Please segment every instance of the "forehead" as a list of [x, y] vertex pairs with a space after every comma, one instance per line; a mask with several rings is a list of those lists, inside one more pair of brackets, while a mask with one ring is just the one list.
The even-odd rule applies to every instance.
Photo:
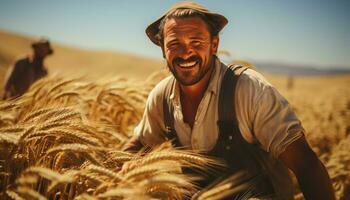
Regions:
[[207, 24], [202, 18], [196, 16], [194, 17], [173, 18], [166, 20], [164, 27], [164, 37], [179, 35], [185, 35], [183, 34], [190, 35], [203, 36], [203, 37], [207, 36], [211, 36], [208, 29]]

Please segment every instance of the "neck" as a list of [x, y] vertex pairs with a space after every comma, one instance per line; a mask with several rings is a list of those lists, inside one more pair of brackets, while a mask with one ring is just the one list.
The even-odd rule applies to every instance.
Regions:
[[43, 66], [43, 64], [44, 58], [40, 57], [34, 55], [32, 59], [34, 64], [37, 66]]

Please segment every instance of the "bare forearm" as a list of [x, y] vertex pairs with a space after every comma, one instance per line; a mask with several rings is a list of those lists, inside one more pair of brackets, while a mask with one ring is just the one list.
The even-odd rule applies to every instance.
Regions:
[[318, 160], [314, 162], [314, 164], [305, 168], [300, 172], [296, 175], [301, 189], [303, 193], [306, 200], [322, 199], [327, 200], [334, 200], [335, 196], [329, 176], [323, 164], [317, 159]]
[[143, 148], [143, 146], [140, 140], [136, 137], [132, 137], [124, 146], [122, 150], [124, 151], [133, 152], [137, 152]]
[[325, 200], [334, 200], [335, 198], [334, 190], [333, 190], [329, 176], [324, 166], [310, 147], [307, 142], [304, 136], [289, 145], [285, 151], [280, 155], [280, 158], [289, 169], [291, 169], [296, 176], [298, 180], [301, 189], [304, 195], [305, 199], [310, 200], [320, 199]]

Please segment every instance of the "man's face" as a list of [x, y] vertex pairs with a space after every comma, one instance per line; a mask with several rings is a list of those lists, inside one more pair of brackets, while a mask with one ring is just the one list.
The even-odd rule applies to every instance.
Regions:
[[45, 58], [48, 54], [49, 56], [49, 47], [48, 47], [44, 45], [40, 45], [34, 48], [35, 57], [36, 55], [39, 58]]
[[166, 21], [164, 27], [164, 42], [163, 51], [169, 68], [177, 80], [183, 85], [192, 85], [200, 81], [211, 68], [214, 59], [213, 55], [216, 55], [219, 40], [218, 37], [211, 37], [206, 23], [199, 17], [189, 17], [185, 18], [171, 18]]

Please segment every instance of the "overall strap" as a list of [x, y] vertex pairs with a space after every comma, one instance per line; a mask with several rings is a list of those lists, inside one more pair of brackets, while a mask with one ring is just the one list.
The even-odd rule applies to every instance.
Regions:
[[[238, 65], [230, 65], [227, 70], [223, 78], [220, 90], [219, 98], [218, 113], [218, 118], [219, 136], [218, 143], [224, 147], [227, 152], [232, 152], [227, 154], [228, 160], [232, 158], [229, 154], [236, 152], [238, 158], [243, 165], [247, 165], [251, 167], [254, 165], [257, 170], [262, 167], [264, 168], [262, 159], [260, 155], [255, 152], [257, 151], [261, 151], [261, 149], [257, 148], [253, 145], [248, 143], [243, 137], [239, 129], [238, 122], [236, 116], [235, 102], [237, 82], [241, 74], [249, 68]], [[244, 151], [244, 153], [237, 153], [237, 151]]]
[[236, 172], [244, 170], [246, 173], [246, 180], [254, 181], [255, 186], [254, 193], [268, 196], [274, 194], [274, 189], [270, 181], [268, 173], [263, 157], [268, 154], [258, 147], [245, 141], [239, 129], [238, 122], [236, 116], [235, 101], [237, 82], [241, 74], [249, 68], [238, 65], [230, 65], [225, 74], [222, 81], [219, 95], [218, 116], [219, 138], [216, 146], [212, 152], [216, 156], [220, 157], [227, 161], [231, 172]]
[[175, 79], [173, 76], [166, 86], [164, 91], [163, 100], [163, 111], [165, 131], [164, 135], [166, 140], [168, 140], [172, 141], [173, 145], [176, 147], [180, 147], [180, 143], [178, 139], [177, 134], [174, 127], [174, 109], [172, 104], [170, 101], [170, 97], [172, 90], [175, 86]]
[[[225, 73], [222, 81], [219, 95], [218, 112], [219, 119], [218, 119], [217, 123], [219, 130], [219, 138], [229, 141], [233, 139], [234, 135], [232, 134], [237, 133], [238, 123], [236, 116], [236, 112], [234, 104], [236, 85], [239, 77], [247, 68], [240, 65], [230, 65]], [[229, 151], [230, 145], [224, 147]]]

